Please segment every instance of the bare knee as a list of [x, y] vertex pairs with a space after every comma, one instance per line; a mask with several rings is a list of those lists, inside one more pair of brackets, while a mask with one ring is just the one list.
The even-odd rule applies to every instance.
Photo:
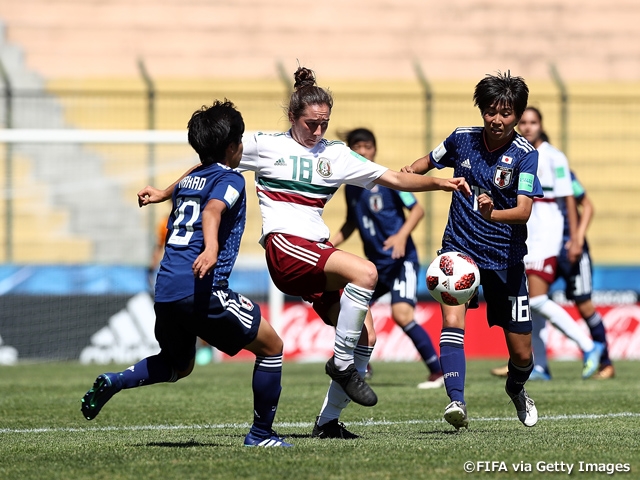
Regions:
[[355, 272], [351, 282], [357, 286], [371, 290], [375, 289], [378, 279], [378, 274], [377, 270], [375, 266], [372, 262], [368, 261], [362, 261]]

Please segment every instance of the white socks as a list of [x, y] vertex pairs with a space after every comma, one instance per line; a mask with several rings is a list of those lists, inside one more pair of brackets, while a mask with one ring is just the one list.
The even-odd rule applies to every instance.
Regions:
[[579, 326], [573, 319], [566, 310], [556, 303], [551, 300], [547, 295], [540, 295], [535, 297], [530, 298], [530, 306], [532, 310], [546, 318], [557, 328], [569, 338], [577, 343], [580, 349], [584, 352], [589, 352], [594, 348], [594, 344], [591, 338], [581, 330]]
[[371, 298], [373, 294], [373, 290], [366, 289], [349, 283], [345, 286], [340, 301], [340, 312], [338, 316], [336, 328], [334, 348], [334, 362], [339, 371], [345, 370], [350, 364], [354, 363], [354, 350], [360, 337]]

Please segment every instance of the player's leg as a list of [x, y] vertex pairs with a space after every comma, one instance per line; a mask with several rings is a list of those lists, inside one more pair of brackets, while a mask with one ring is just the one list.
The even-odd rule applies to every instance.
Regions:
[[246, 350], [250, 351], [256, 355], [252, 377], [253, 405], [254, 418], [250, 431], [245, 438], [245, 446], [264, 446], [268, 447], [275, 446], [286, 447], [291, 445], [283, 440], [272, 428], [276, 413], [282, 387], [281, 386], [283, 350], [283, 342], [270, 324], [261, 318], [257, 335], [252, 342], [245, 346]]
[[531, 344], [531, 333], [532, 327], [527, 286], [527, 277], [524, 270], [524, 265], [520, 264], [504, 270], [481, 272], [484, 296], [487, 304], [487, 318], [490, 326], [499, 326], [504, 330], [506, 344], [509, 352], [508, 373], [505, 385], [505, 390], [515, 405], [518, 418], [525, 426], [533, 426], [537, 421], [537, 412], [534, 402], [529, 398], [524, 386], [533, 369], [533, 356]]
[[568, 274], [565, 278], [567, 286], [566, 291], [567, 298], [574, 300], [577, 308], [581, 316], [587, 324], [594, 342], [602, 343], [604, 347], [600, 358], [598, 372], [594, 374], [593, 378], [600, 379], [607, 379], [615, 377], [615, 371], [609, 356], [607, 345], [606, 332], [600, 313], [596, 310], [591, 299], [593, 289], [592, 284], [592, 268], [590, 256], [588, 251], [584, 251], [579, 261], [573, 265]]
[[391, 308], [393, 320], [411, 340], [430, 372], [427, 381], [420, 383], [417, 388], [425, 389], [438, 388], [444, 386], [444, 381], [439, 359], [429, 335], [423, 327], [416, 322], [414, 317], [417, 298], [417, 274], [419, 267], [418, 262], [402, 261], [388, 274], [381, 271], [376, 294], [381, 283], [386, 285], [387, 291], [391, 291]]
[[[583, 332], [567, 311], [548, 297], [548, 291], [550, 283], [555, 277], [555, 259], [547, 259], [544, 266], [540, 268], [532, 268], [528, 265], [527, 270], [530, 292], [530, 305], [532, 310], [546, 318], [566, 336], [577, 343], [578, 347], [582, 350], [584, 358], [584, 364], [582, 374], [583, 378], [587, 378], [597, 371], [599, 361], [604, 345], [599, 342], [595, 342]], [[548, 272], [549, 268], [553, 269], [553, 273]]]
[[464, 394], [464, 386], [466, 374], [466, 360], [464, 350], [464, 334], [466, 305], [454, 306], [448, 306], [442, 305], [443, 324], [440, 339], [440, 362], [443, 373], [446, 392], [449, 397], [450, 402], [445, 409], [444, 416], [445, 420], [457, 429], [468, 426], [468, 419]]
[[351, 399], [364, 406], [374, 406], [377, 402], [377, 397], [371, 388], [364, 381], [363, 376], [356, 370], [354, 357], [355, 349], [362, 334], [365, 319], [369, 310], [369, 306], [377, 280], [377, 271], [373, 263], [351, 254], [336, 249], [327, 260], [324, 269], [326, 276], [326, 291], [343, 290], [340, 300], [340, 307], [336, 323], [336, 332], [334, 346], [334, 357], [327, 362], [326, 369], [328, 375], [340, 384]]
[[102, 374], [97, 377], [91, 389], [86, 393], [82, 399], [81, 411], [88, 420], [95, 418], [99, 413], [104, 405], [117, 393], [123, 389], [135, 388], [165, 382], [175, 382], [179, 379], [188, 376], [194, 368], [195, 346], [196, 336], [181, 328], [185, 317], [184, 307], [192, 301], [186, 299], [179, 302], [163, 303], [156, 303], [154, 307], [156, 314], [155, 334], [161, 349], [159, 354], [147, 357], [121, 372], [109, 373]]
[[551, 377], [548, 365], [546, 346], [546, 339], [548, 335], [548, 330], [546, 318], [531, 310], [532, 324], [532, 347], [534, 358], [534, 369], [529, 378], [531, 380], [541, 380], [545, 381], [551, 379]]
[[[351, 400], [342, 387], [336, 382], [332, 380], [329, 387], [319, 414], [316, 419], [312, 433], [312, 437], [324, 439], [329, 438], [354, 439], [359, 436], [347, 430], [343, 423], [339, 422], [339, 418], [343, 410], [347, 407]], [[376, 340], [375, 332], [373, 328], [373, 320], [369, 310], [365, 319], [365, 324], [359, 341], [354, 351], [354, 363], [359, 374], [364, 377]], [[335, 308], [328, 314], [337, 320], [337, 316], [339, 308]]]

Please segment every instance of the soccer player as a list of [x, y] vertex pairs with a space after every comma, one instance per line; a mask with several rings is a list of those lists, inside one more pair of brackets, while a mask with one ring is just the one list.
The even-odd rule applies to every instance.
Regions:
[[[587, 194], [585, 189], [574, 173], [571, 171], [571, 177], [576, 208], [580, 210], [578, 214], [578, 224], [575, 241], [582, 246], [582, 254], [577, 262], [570, 261], [567, 246], [569, 239], [568, 216], [564, 214], [565, 222], [563, 236], [563, 247], [558, 258], [557, 277], [564, 279], [566, 298], [574, 301], [581, 316], [587, 324], [594, 342], [599, 342], [603, 344], [604, 348], [600, 357], [598, 371], [590, 378], [599, 379], [610, 379], [615, 377], [615, 370], [608, 353], [606, 334], [601, 315], [595, 308], [591, 299], [592, 291], [592, 265], [586, 233], [594, 214], [594, 207]], [[539, 352], [534, 348], [536, 369], [540, 366], [544, 374], [540, 379], [550, 379], [551, 377], [546, 360], [546, 347]], [[559, 202], [562, 211], [566, 212], [568, 206], [566, 202]]]
[[[424, 215], [424, 211], [412, 193], [398, 191], [377, 185], [370, 190], [346, 184], [345, 193], [347, 205], [347, 218], [340, 230], [331, 237], [330, 242], [337, 247], [351, 235], [357, 227], [363, 244], [366, 257], [375, 264], [378, 274], [378, 281], [372, 297], [372, 304], [384, 294], [391, 293], [392, 318], [403, 330], [412, 341], [430, 372], [427, 381], [418, 384], [418, 388], [425, 389], [444, 387], [444, 380], [438, 357], [428, 333], [414, 320], [419, 264], [417, 253], [411, 234]], [[346, 144], [354, 151], [371, 161], [375, 161], [376, 151], [376, 140], [374, 135], [369, 129], [360, 128], [350, 131], [346, 136]], [[405, 220], [405, 208], [409, 213]]]
[[[486, 76], [475, 86], [474, 103], [479, 109], [484, 123], [484, 127], [460, 127], [426, 156], [417, 160], [404, 171], [423, 174], [434, 168], [452, 167], [455, 175], [465, 176], [473, 193], [470, 199], [454, 192], [440, 252], [457, 251], [471, 256], [478, 264], [487, 310], [488, 324], [503, 329], [509, 353], [509, 369], [505, 390], [515, 406], [519, 420], [528, 428], [536, 424], [538, 416], [534, 402], [523, 388], [534, 366], [531, 345], [531, 324], [527, 283], [523, 260], [526, 253], [527, 221], [530, 215], [534, 197], [543, 196], [537, 173], [538, 152], [514, 130], [528, 102], [528, 88], [523, 79], [508, 73]], [[464, 391], [466, 365], [464, 350], [465, 316], [467, 309], [477, 307], [477, 296], [466, 305], [452, 306], [442, 305], [443, 326], [440, 339], [440, 362], [444, 373], [445, 387], [450, 400], [444, 411], [444, 419], [457, 429], [469, 426]]]
[[[195, 112], [188, 123], [188, 139], [202, 163], [190, 171], [172, 190], [172, 211], [167, 224], [169, 231], [156, 282], [154, 307], [156, 315], [155, 334], [161, 349], [159, 354], [145, 358], [122, 372], [100, 374], [82, 400], [81, 412], [89, 420], [95, 418], [109, 399], [121, 390], [165, 382], [174, 382], [189, 375], [194, 368], [196, 337], [200, 337], [232, 357], [244, 348], [256, 355], [253, 373], [254, 416], [252, 425], [244, 441], [244, 446], [279, 447], [292, 446], [271, 430], [281, 390], [282, 355], [283, 343], [270, 324], [262, 320], [259, 306], [229, 288], [228, 279], [237, 257], [246, 217], [245, 179], [235, 170], [242, 156], [244, 121], [232, 103], [216, 101], [212, 106]], [[138, 193], [140, 207], [161, 200], [156, 188], [146, 187]]]
[[[596, 372], [605, 345], [601, 342], [595, 342], [583, 332], [565, 309], [549, 298], [548, 293], [550, 286], [557, 277], [558, 256], [564, 249], [564, 262], [570, 265], [577, 263], [583, 251], [584, 237], [578, 238], [577, 210], [568, 163], [566, 156], [550, 144], [543, 128], [541, 111], [533, 107], [527, 107], [518, 124], [518, 130], [539, 152], [538, 174], [544, 193], [544, 198], [535, 199], [527, 226], [528, 230], [527, 246], [528, 252], [524, 259], [529, 283], [530, 305], [534, 313], [533, 322], [533, 349], [536, 362], [532, 379], [550, 379], [549, 374], [542, 362], [546, 355], [546, 346], [541, 337], [541, 332], [547, 319], [568, 337], [575, 341], [583, 353], [584, 363], [582, 373], [582, 378], [588, 378]], [[564, 215], [559, 206], [559, 200], [565, 204]], [[563, 232], [566, 222], [566, 238], [563, 243]]]
[[[337, 249], [328, 242], [330, 232], [322, 218], [324, 206], [342, 184], [351, 184], [367, 188], [379, 185], [406, 191], [444, 190], [471, 194], [464, 178], [444, 179], [418, 176], [394, 171], [368, 160], [349, 149], [343, 142], [324, 140], [333, 105], [333, 98], [328, 91], [317, 86], [314, 71], [300, 66], [294, 74], [295, 84], [286, 110], [291, 127], [287, 132], [275, 134], [256, 133], [245, 140], [240, 168], [255, 171], [255, 182], [263, 222], [260, 243], [265, 247], [267, 265], [274, 284], [285, 294], [301, 297], [310, 304], [326, 324], [335, 325], [334, 355], [326, 362], [325, 371], [332, 380], [320, 414], [311, 435], [318, 438], [356, 438], [338, 420], [340, 413], [352, 400], [364, 406], [374, 406], [378, 397], [363, 378], [375, 341], [375, 332], [363, 330], [366, 317], [370, 317], [369, 306], [377, 281], [377, 272], [374, 264], [360, 257]], [[173, 185], [162, 191], [154, 189], [159, 198], [169, 198]]]

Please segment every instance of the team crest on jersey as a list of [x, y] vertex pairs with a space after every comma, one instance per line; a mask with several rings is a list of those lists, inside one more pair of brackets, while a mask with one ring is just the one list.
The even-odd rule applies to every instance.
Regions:
[[502, 163], [511, 165], [513, 161], [513, 158], [505, 155], [506, 156], [502, 156], [501, 161]]
[[513, 168], [509, 168], [497, 166], [494, 177], [494, 184], [499, 188], [505, 188], [510, 186], [512, 182], [513, 176]]
[[378, 194], [375, 194], [370, 196], [369, 201], [369, 208], [372, 212], [376, 213], [380, 212], [383, 208], [384, 204], [382, 196]]
[[254, 307], [254, 306], [253, 302], [246, 297], [240, 294], [238, 294], [238, 298], [239, 298], [243, 309], [247, 310], [248, 311], [252, 311]]
[[330, 161], [326, 158], [322, 157], [318, 159], [317, 167], [317, 171], [321, 176], [326, 178], [331, 176], [333, 172], [332, 171]]

